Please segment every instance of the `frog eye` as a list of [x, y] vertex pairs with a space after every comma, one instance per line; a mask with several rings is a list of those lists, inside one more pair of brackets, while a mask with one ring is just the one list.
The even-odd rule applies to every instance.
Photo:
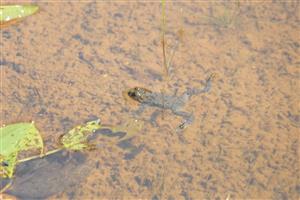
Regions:
[[128, 96], [132, 97], [132, 98], [136, 97], [136, 93], [134, 91], [130, 90], [128, 92]]
[[95, 125], [96, 124], [100, 124], [101, 120], [99, 118], [96, 120], [91, 122], [91, 124]]

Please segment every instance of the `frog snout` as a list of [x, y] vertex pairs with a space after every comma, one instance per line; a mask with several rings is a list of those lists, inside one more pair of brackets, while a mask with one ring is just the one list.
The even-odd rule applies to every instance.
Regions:
[[134, 98], [136, 97], [136, 93], [134, 91], [130, 90], [129, 92], [128, 90], [128, 96]]

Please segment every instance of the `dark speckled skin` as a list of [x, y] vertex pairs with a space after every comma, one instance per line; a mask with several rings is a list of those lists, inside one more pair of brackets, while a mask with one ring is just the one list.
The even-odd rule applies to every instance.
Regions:
[[[206, 80], [205, 87], [202, 89], [195, 88], [186, 90], [183, 94], [179, 96], [173, 95], [167, 95], [162, 93], [158, 93], [152, 92], [150, 90], [139, 87], [136, 87], [128, 90], [127, 94], [134, 100], [139, 102], [141, 104], [139, 109], [135, 112], [138, 114], [142, 113], [147, 106], [156, 107], [164, 109], [168, 109], [172, 111], [176, 115], [181, 116], [184, 120], [179, 126], [180, 129], [182, 129], [193, 122], [194, 118], [193, 114], [181, 110], [181, 109], [191, 97], [203, 93], [209, 92], [211, 88], [211, 84], [214, 74], [213, 74]], [[158, 112], [154, 112], [151, 117], [151, 122], [156, 125], [156, 119], [159, 113]]]

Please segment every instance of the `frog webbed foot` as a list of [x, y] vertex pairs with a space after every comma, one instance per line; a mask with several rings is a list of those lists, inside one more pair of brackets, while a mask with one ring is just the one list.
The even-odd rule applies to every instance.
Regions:
[[192, 124], [193, 120], [189, 119], [185, 120], [179, 125], [178, 126], [176, 129], [177, 132], [184, 130], [186, 128], [191, 124]]
[[182, 130], [184, 129], [191, 124], [192, 124], [193, 120], [194, 122], [194, 117], [192, 113], [188, 113], [183, 111], [173, 111], [173, 113], [184, 118], [184, 121], [178, 126], [176, 130]]

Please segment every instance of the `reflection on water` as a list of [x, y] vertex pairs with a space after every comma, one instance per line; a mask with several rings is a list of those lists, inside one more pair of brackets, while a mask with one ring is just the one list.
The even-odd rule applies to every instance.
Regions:
[[16, 169], [15, 178], [11, 187], [7, 191], [7, 193], [18, 197], [22, 199], [43, 199], [55, 194], [60, 193], [64, 191], [68, 191], [68, 195], [72, 195], [76, 189], [76, 188], [86, 177], [89, 173], [89, 168], [88, 162], [83, 154], [79, 152], [73, 153], [69, 153], [62, 151], [54, 154], [50, 155], [46, 158], [42, 159], [37, 159], [30, 161], [25, 162], [20, 164]]
[[[37, 3], [41, 8], [40, 12], [18, 24], [1, 30], [1, 100], [1, 125], [22, 121], [35, 121], [44, 138], [49, 149], [56, 145], [55, 138], [94, 116], [99, 116], [104, 123], [116, 125], [125, 123], [136, 118], [145, 122], [143, 129], [130, 140], [130, 144], [113, 142], [108, 136], [98, 139], [100, 149], [85, 153], [89, 168], [88, 173], [74, 184], [73, 180], [59, 191], [49, 189], [49, 196], [55, 193], [54, 198], [69, 198], [72, 186], [72, 199], [93, 198], [124, 199], [142, 198], [147, 199], [242, 199], [248, 198], [297, 199], [300, 193], [299, 172], [299, 144], [298, 135], [300, 123], [299, 97], [299, 35], [299, 1], [283, 2], [228, 3], [204, 2], [193, 3], [185, 2], [167, 3], [167, 45], [174, 46], [178, 40], [177, 31], [183, 29], [184, 33], [172, 62], [172, 69], [168, 82], [163, 74], [162, 49], [160, 40], [161, 12], [160, 3], [141, 3], [129, 2], [101, 3], [89, 2]], [[198, 88], [211, 73], [217, 73], [209, 93], [192, 97], [183, 109], [194, 114], [194, 122], [181, 133], [175, 131], [182, 119], [166, 109], [157, 116], [157, 127], [151, 124], [148, 119], [157, 108], [150, 108], [137, 116], [133, 115], [138, 105], [128, 103], [122, 96], [122, 92], [131, 87], [143, 87], [152, 91], [181, 94], [188, 88]], [[72, 169], [79, 170], [81, 165], [72, 165]], [[16, 189], [15, 194], [21, 194], [24, 189]]]

